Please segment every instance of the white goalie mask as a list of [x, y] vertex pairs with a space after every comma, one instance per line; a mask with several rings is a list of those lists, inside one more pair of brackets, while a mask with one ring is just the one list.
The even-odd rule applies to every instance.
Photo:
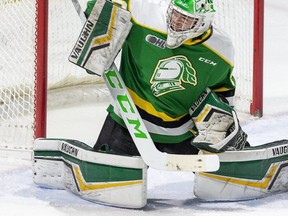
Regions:
[[171, 49], [177, 48], [184, 42], [189, 39], [191, 39], [199, 36], [206, 32], [210, 27], [213, 21], [215, 12], [213, 4], [213, 0], [172, 0], [169, 5], [167, 12], [167, 37], [166, 46]]

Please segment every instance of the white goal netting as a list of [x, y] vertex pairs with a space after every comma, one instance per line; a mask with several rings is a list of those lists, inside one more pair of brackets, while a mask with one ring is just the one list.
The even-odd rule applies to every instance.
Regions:
[[217, 11], [216, 15], [215, 24], [226, 32], [231, 36], [235, 49], [234, 75], [236, 80], [236, 90], [235, 105], [237, 110], [244, 112], [249, 113], [250, 109], [250, 105], [252, 102], [253, 73], [253, 43], [254, 1], [252, 0], [243, 0], [239, 1], [231, 0], [214, 0], [215, 7]]

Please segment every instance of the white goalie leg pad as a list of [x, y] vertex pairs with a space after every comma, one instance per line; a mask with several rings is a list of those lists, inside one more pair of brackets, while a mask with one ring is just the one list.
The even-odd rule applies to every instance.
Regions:
[[[33, 178], [34, 182], [43, 187], [58, 189], [65, 189], [64, 178], [64, 164], [63, 160], [59, 158], [59, 153], [55, 155], [51, 155], [47, 157], [35, 157], [35, 153], [33, 156]], [[52, 142], [47, 145], [46, 146], [44, 142], [39, 142], [36, 140], [33, 147], [35, 152], [36, 149], [41, 151], [45, 151], [58, 152], [59, 148], [59, 144], [55, 142], [52, 143]]]
[[282, 140], [255, 147], [247, 148], [241, 151], [229, 151], [219, 154], [220, 162], [220, 168], [217, 172], [205, 173], [196, 173], [194, 188], [194, 192], [197, 197], [204, 200], [215, 201], [229, 201], [246, 200], [264, 197], [276, 193], [288, 191], [288, 140]]
[[70, 191], [83, 198], [91, 201], [108, 205], [132, 208], [141, 208], [147, 204], [147, 167], [140, 157], [132, 157], [115, 155], [96, 152], [90, 147], [76, 140], [36, 139], [34, 143], [34, 162], [33, 166], [34, 182], [39, 186], [57, 189], [64, 189]]
[[130, 12], [117, 6], [106, 0], [97, 0], [89, 17], [82, 30], [77, 42], [70, 55], [69, 60], [73, 63], [101, 76], [105, 70], [109, 69], [113, 63], [117, 55], [121, 49], [125, 40], [129, 33], [132, 26]]

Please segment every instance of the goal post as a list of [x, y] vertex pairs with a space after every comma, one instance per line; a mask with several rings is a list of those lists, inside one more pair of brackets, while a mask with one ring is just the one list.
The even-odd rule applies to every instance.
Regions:
[[254, 42], [253, 69], [253, 93], [252, 100], [250, 108], [250, 113], [255, 116], [262, 117], [263, 113], [263, 76], [264, 70], [263, 66], [264, 64], [263, 60], [264, 52], [264, 0], [255, 0], [254, 3]]
[[48, 15], [49, 9], [48, 4], [48, 0], [36, 0], [36, 44], [36, 51], [35, 49], [36, 54], [35, 59], [36, 57], [35, 71], [36, 69], [35, 78], [35, 91], [34, 96], [35, 100], [34, 123], [33, 127], [35, 132], [34, 133], [35, 138], [46, 137], [47, 115], [47, 93], [48, 61]]
[[[0, 0], [0, 138], [0, 156], [3, 151], [12, 152], [31, 152], [33, 139], [46, 136], [47, 108], [63, 104], [81, 102], [85, 100], [94, 102], [104, 100], [110, 95], [103, 81], [96, 76], [89, 75], [84, 70], [69, 62], [68, 57], [82, 29], [82, 23], [75, 10], [71, 0]], [[226, 31], [232, 38], [235, 48], [235, 65], [234, 72], [237, 83], [235, 106], [238, 111], [262, 117], [263, 109], [263, 36], [264, 14], [264, 0], [213, 0], [217, 11], [216, 15], [215, 24]], [[81, 7], [85, 8], [87, 0], [79, 0]]]

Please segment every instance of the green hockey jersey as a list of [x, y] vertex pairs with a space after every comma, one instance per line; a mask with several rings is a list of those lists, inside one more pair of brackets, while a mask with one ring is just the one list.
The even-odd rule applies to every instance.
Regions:
[[[234, 51], [230, 38], [222, 32], [216, 28], [212, 27], [200, 37], [189, 40], [179, 47], [175, 49], [169, 49], [165, 46], [167, 33], [166, 13], [170, 0], [117, 0], [117, 4], [120, 4], [131, 12], [133, 25], [130, 33], [122, 48], [120, 67], [120, 73], [137, 108], [154, 142], [163, 143], [177, 143], [185, 140], [193, 136], [192, 129], [194, 124], [189, 114], [189, 109], [195, 102], [207, 87], [216, 92], [234, 92], [235, 86], [234, 80], [232, 76]], [[110, 105], [108, 110], [114, 120], [125, 127], [119, 111], [116, 106]], [[95, 1], [88, 1], [87, 14], [91, 9]]]

